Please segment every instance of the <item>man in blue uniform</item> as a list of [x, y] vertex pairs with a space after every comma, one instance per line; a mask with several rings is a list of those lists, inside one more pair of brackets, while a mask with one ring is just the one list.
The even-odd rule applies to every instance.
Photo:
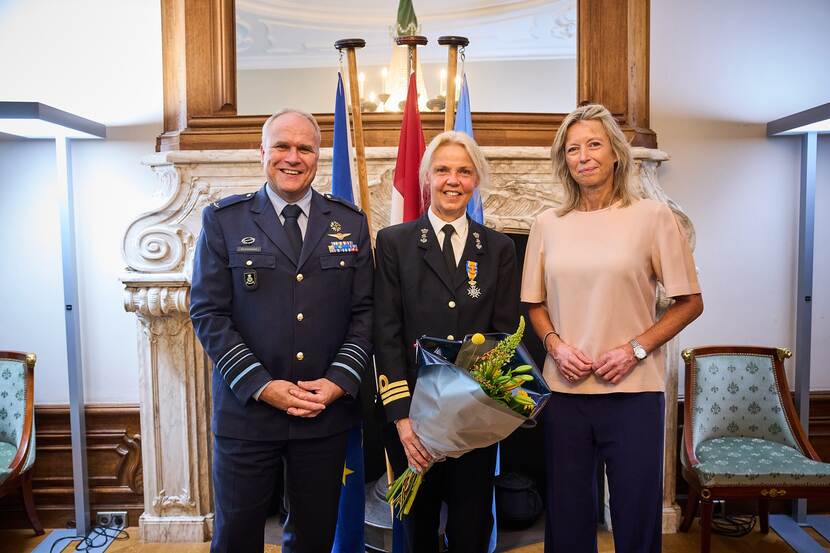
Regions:
[[371, 359], [373, 265], [367, 218], [358, 208], [342, 200], [318, 193], [310, 187], [318, 166], [320, 130], [312, 115], [288, 109], [270, 117], [263, 126], [261, 157], [267, 182], [258, 192], [227, 197], [204, 208], [202, 232], [195, 251], [190, 313], [197, 336], [213, 362], [213, 477], [215, 497], [215, 522], [211, 553], [262, 553], [266, 512], [278, 477], [277, 462], [284, 460], [289, 514], [284, 533], [284, 553], [330, 552], [335, 530], [348, 431], [359, 422], [360, 408], [356, 396]]

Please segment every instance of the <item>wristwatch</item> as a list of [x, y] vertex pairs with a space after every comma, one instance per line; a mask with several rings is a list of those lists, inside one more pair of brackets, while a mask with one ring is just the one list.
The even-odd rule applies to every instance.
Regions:
[[645, 359], [647, 355], [647, 353], [645, 349], [636, 339], [632, 339], [629, 343], [632, 347], [635, 358], [639, 361]]

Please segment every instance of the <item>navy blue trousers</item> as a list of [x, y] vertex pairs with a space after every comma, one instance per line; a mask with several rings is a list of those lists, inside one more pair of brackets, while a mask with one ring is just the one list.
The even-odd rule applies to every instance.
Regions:
[[611, 520], [616, 553], [660, 553], [662, 533], [662, 486], [664, 411], [664, 394], [660, 392], [581, 394], [553, 393], [544, 413], [548, 504], [544, 553], [593, 553], [597, 552], [598, 468], [601, 461], [605, 463], [610, 495]]
[[289, 510], [289, 516], [284, 529], [282, 551], [286, 553], [326, 553], [331, 551], [336, 527], [339, 500], [344, 468], [348, 431], [327, 437], [303, 440], [271, 441], [251, 441], [215, 436], [213, 455], [214, 506], [215, 516], [211, 553], [262, 553], [264, 546], [264, 525], [279, 474], [278, 462], [281, 457], [285, 467], [285, 487]]

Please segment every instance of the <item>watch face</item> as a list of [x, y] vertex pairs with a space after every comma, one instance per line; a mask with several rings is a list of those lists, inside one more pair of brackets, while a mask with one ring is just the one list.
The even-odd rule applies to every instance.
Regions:
[[644, 359], [646, 356], [646, 352], [643, 347], [637, 347], [633, 349], [635, 357], [640, 360]]

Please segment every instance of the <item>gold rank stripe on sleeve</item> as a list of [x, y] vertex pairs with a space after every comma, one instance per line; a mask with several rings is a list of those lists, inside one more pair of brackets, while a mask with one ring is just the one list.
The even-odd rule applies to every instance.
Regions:
[[393, 395], [387, 396], [382, 396], [382, 401], [384, 406], [390, 403], [410, 396], [408, 389], [403, 389], [398, 393], [393, 393]]
[[381, 375], [378, 379], [378, 389], [380, 393], [383, 404], [386, 405], [391, 402], [410, 396], [407, 381], [404, 379], [390, 383], [386, 375]]

